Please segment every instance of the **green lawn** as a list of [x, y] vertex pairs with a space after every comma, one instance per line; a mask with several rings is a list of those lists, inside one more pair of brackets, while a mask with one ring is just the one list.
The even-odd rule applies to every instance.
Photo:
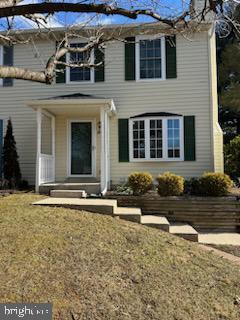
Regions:
[[163, 232], [132, 223], [101, 215], [67, 209], [31, 206], [30, 203], [42, 197], [29, 194], [14, 195], [0, 199], [0, 302], [52, 302], [54, 307], [54, 319], [125, 320], [130, 319], [145, 320], [213, 320], [240, 319], [240, 305], [235, 302], [240, 295], [240, 268], [208, 252], [202, 251], [197, 245], [180, 239]]

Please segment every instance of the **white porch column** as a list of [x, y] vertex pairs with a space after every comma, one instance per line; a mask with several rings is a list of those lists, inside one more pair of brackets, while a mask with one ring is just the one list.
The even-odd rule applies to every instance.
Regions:
[[109, 179], [109, 122], [108, 115], [107, 111], [103, 108], [102, 107], [100, 116], [101, 124], [101, 193], [104, 194], [107, 192]]
[[38, 108], [37, 111], [37, 148], [36, 165], [36, 173], [35, 190], [37, 192], [39, 192], [40, 179], [41, 169], [41, 129], [42, 115], [41, 108]]
[[56, 159], [55, 154], [55, 140], [56, 142], [55, 135], [55, 116], [52, 115], [51, 117], [52, 135], [52, 147], [53, 163], [53, 180], [55, 180], [55, 163]]

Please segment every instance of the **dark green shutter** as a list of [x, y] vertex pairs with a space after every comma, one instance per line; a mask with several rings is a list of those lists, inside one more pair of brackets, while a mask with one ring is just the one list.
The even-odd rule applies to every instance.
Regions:
[[99, 48], [95, 49], [95, 64], [102, 62], [103, 63], [99, 66], [95, 68], [95, 82], [101, 82], [105, 80], [105, 70], [104, 53], [104, 49], [100, 49]]
[[118, 122], [118, 135], [119, 153], [119, 162], [129, 162], [129, 132], [128, 119], [119, 119]]
[[[13, 66], [13, 46], [4, 46], [3, 49], [3, 65], [8, 66]], [[13, 86], [13, 79], [11, 78], [4, 78], [3, 81], [3, 86]]]
[[130, 37], [125, 39], [125, 80], [135, 80], [136, 67], [135, 58], [135, 37]]
[[3, 121], [4, 120], [0, 119], [0, 178], [2, 178], [3, 172], [3, 153], [2, 155], [3, 151]]
[[[65, 83], [66, 81], [66, 67], [63, 65], [59, 64], [55, 67], [58, 69], [62, 70], [64, 72], [57, 72], [56, 75], [56, 83]], [[59, 59], [59, 61], [66, 62], [66, 55], [63, 56]], [[59, 43], [57, 41], [56, 46], [57, 49]]]
[[166, 51], [166, 78], [176, 78], [177, 76], [177, 70], [176, 51], [176, 36], [167, 36], [165, 37], [166, 45], [165, 47]]
[[195, 132], [195, 116], [184, 116], [184, 160], [187, 161], [192, 161], [196, 160]]

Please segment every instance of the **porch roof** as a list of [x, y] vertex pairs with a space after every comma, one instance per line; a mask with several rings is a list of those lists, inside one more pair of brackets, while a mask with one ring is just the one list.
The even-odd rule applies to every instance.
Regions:
[[[39, 109], [44, 109], [53, 113], [54, 114], [58, 113], [62, 111], [70, 111], [70, 106], [72, 111], [81, 111], [82, 107], [87, 106], [91, 109], [95, 109], [93, 110], [104, 108], [112, 114], [116, 114], [116, 108], [113, 99], [109, 98], [105, 98], [99, 97], [92, 95], [83, 94], [79, 93], [73, 93], [75, 94], [62, 95], [33, 100], [27, 101], [26, 104], [30, 107], [35, 110]], [[69, 108], [66, 110], [66, 106]]]

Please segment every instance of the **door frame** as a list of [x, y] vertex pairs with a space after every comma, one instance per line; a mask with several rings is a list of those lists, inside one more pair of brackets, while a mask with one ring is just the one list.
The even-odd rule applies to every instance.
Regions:
[[[67, 159], [67, 171], [68, 177], [96, 177], [96, 120], [95, 118], [93, 119], [68, 119], [67, 132], [67, 137], [68, 147], [67, 154], [68, 152]], [[92, 168], [92, 174], [71, 174], [71, 157], [72, 153], [71, 146], [71, 124], [75, 122], [91, 122], [92, 130], [92, 158], [92, 164], [91, 162]]]

